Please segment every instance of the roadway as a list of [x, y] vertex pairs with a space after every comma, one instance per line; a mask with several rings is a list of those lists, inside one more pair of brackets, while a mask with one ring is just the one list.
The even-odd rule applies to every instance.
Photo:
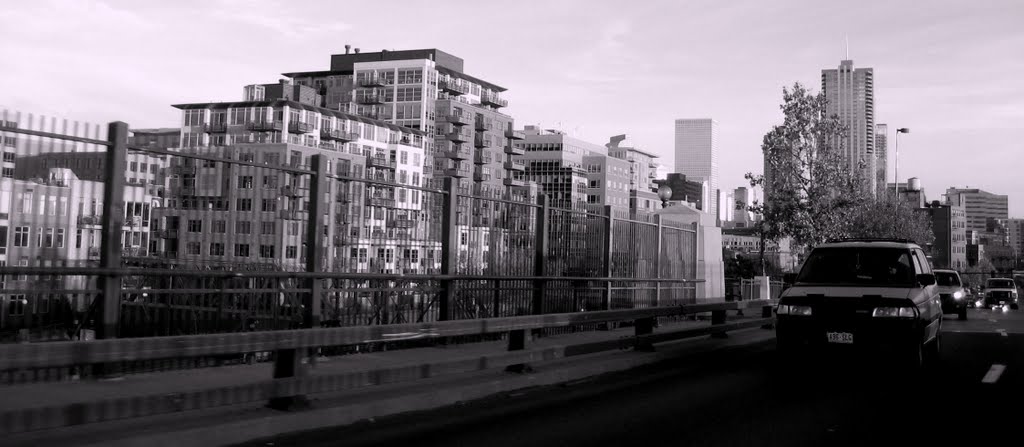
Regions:
[[1016, 396], [1024, 395], [1024, 311], [971, 310], [967, 322], [948, 315], [943, 323], [942, 358], [938, 364], [913, 377], [870, 359], [811, 359], [797, 368], [779, 363], [773, 341], [696, 359], [681, 358], [664, 363], [559, 386], [540, 387], [427, 412], [399, 415], [341, 427], [256, 441], [247, 446], [362, 446], [397, 445], [434, 446], [611, 445], [665, 445], [666, 441], [696, 446], [807, 445], [863, 445], [869, 443], [901, 441], [982, 444], [990, 440], [1013, 439], [1017, 431]]

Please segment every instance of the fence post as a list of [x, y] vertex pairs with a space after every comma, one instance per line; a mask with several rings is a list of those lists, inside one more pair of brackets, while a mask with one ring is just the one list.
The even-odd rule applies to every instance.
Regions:
[[605, 310], [611, 310], [612, 290], [612, 283], [607, 279], [612, 277], [613, 232], [613, 213], [611, 205], [604, 205], [604, 213], [607, 223], [604, 229], [603, 239], [605, 250], [602, 269], [602, 273], [606, 279], [605, 284], [604, 298], [605, 306]]
[[[108, 125], [108, 138], [109, 144], [105, 157], [105, 183], [103, 195], [103, 216], [100, 262], [101, 269], [119, 269], [121, 265], [122, 234], [124, 223], [124, 193], [128, 131], [128, 125], [123, 122], [113, 122]], [[98, 299], [99, 320], [96, 326], [96, 339], [118, 338], [118, 334], [121, 300], [121, 276], [114, 274], [99, 276], [101, 295]], [[94, 370], [98, 377], [111, 377], [119, 374], [117, 364], [96, 364]]]
[[[441, 224], [442, 228], [441, 241], [441, 275], [454, 275], [457, 271], [457, 261], [458, 251], [454, 246], [459, 242], [458, 221], [458, 193], [456, 181], [452, 178], [444, 178], [444, 189], [446, 193], [443, 204]], [[439, 321], [445, 321], [452, 318], [452, 311], [451, 306], [455, 298], [455, 281], [450, 279], [441, 280], [441, 293], [439, 297]]]
[[[323, 272], [324, 240], [323, 230], [325, 223], [324, 214], [326, 210], [325, 195], [330, 195], [326, 169], [326, 160], [320, 155], [312, 155], [311, 160], [311, 175], [305, 243], [306, 247], [306, 272]], [[305, 376], [315, 362], [315, 348], [281, 350], [276, 353], [273, 374], [274, 379], [285, 379]], [[319, 327], [322, 311], [323, 279], [310, 278], [306, 285], [310, 291], [303, 294], [302, 307], [302, 328]], [[290, 396], [275, 396], [270, 399], [268, 406], [278, 410], [289, 410], [309, 406], [308, 399], [303, 394]], [[307, 359], [308, 365], [303, 364], [303, 359]]]
[[[538, 198], [538, 205], [536, 217], [535, 250], [535, 255], [534, 276], [539, 278], [546, 276], [546, 263], [547, 257], [550, 253], [549, 236], [551, 212], [548, 197], [541, 193]], [[531, 309], [531, 313], [535, 315], [544, 314], [543, 308], [546, 284], [544, 280], [537, 279], [534, 284], [533, 296]]]
[[[655, 260], [654, 259], [655, 271], [655, 279], [662, 279], [661, 266], [661, 261], [663, 250], [663, 228], [661, 215], [655, 213], [654, 218], [656, 226], [656, 242], [657, 246]], [[655, 307], [661, 306], [662, 284], [660, 281], [656, 283]]]

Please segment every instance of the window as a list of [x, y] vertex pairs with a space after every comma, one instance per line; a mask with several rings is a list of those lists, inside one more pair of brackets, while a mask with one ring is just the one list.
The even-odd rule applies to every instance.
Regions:
[[10, 295], [8, 306], [8, 315], [13, 316], [20, 316], [24, 314], [25, 308], [26, 299], [24, 294], [18, 294], [14, 295]]
[[368, 256], [368, 252], [366, 248], [360, 248], [359, 251], [359, 257], [358, 262], [363, 263], [367, 262]]
[[235, 244], [234, 255], [237, 257], [250, 257], [250, 246], [247, 244]]
[[14, 168], [3, 167], [2, 172], [2, 176], [5, 178], [13, 178], [14, 174]]
[[237, 187], [240, 189], [253, 189], [253, 176], [238, 176]]
[[462, 232], [460, 236], [460, 244], [462, 245], [466, 245], [468, 242], [468, 234], [464, 232]]
[[62, 228], [58, 228], [56, 231], [56, 248], [64, 248], [65, 246], [66, 230]]
[[[264, 189], [276, 189], [278, 185], [278, 176], [262, 176], [262, 184]], [[263, 154], [266, 155], [268, 154]]]
[[289, 235], [292, 236], [297, 236], [299, 233], [299, 222], [294, 222], [294, 221], [290, 223], [289, 231]]
[[129, 171], [132, 172], [137, 172], [138, 170], [138, 163], [133, 161], [129, 163]]
[[186, 245], [186, 251], [188, 255], [196, 256], [201, 255], [201, 242], [188, 242]]
[[202, 226], [203, 220], [196, 220], [190, 219], [187, 223], [187, 231], [193, 233], [202, 233]]
[[287, 246], [286, 249], [286, 258], [289, 259], [296, 259], [297, 257], [297, 246]]
[[271, 245], [260, 245], [259, 250], [259, 254], [260, 258], [274, 258], [274, 252], [275, 246]]
[[413, 172], [412, 177], [412, 183], [410, 183], [414, 186], [420, 186], [420, 173], [418, 172]]
[[408, 152], [406, 151], [400, 151], [400, 163], [404, 164], [408, 164]]
[[251, 227], [252, 221], [236, 221], [236, 228], [235, 232], [239, 234], [251, 234]]
[[385, 262], [390, 263], [394, 260], [394, 249], [389, 248], [385, 250], [385, 257], [384, 255]]
[[421, 165], [421, 155], [417, 153], [418, 154], [413, 154], [413, 166], [418, 167], [422, 166]]
[[75, 248], [79, 250], [82, 246], [83, 230], [81, 229], [76, 229], [75, 242]]
[[18, 227], [15, 227], [14, 238], [14, 247], [28, 247], [29, 243], [30, 231], [28, 226], [22, 226]]
[[210, 243], [209, 254], [212, 256], [224, 256], [224, 244], [219, 242]]
[[236, 209], [238, 211], [252, 211], [252, 198], [237, 198]]
[[261, 235], [275, 235], [275, 222], [270, 222], [261, 222]]
[[398, 189], [398, 195], [397, 193], [398, 201], [398, 202], [403, 203], [405, 203], [407, 198], [407, 190], [405, 189]]
[[218, 234], [222, 234], [226, 233], [226, 220], [214, 220], [213, 223], [213, 233]]
[[277, 199], [261, 199], [261, 212], [277, 212]]

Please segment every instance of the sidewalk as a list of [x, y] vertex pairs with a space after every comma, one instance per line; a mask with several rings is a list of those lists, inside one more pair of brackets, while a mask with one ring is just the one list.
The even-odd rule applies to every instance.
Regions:
[[[612, 351], [561, 358], [538, 364], [538, 373], [522, 375], [504, 373], [502, 363], [487, 364], [478, 360], [503, 354], [506, 342], [485, 342], [353, 355], [320, 359], [310, 374], [314, 377], [368, 372], [405, 365], [458, 363], [451, 374], [417, 380], [413, 377], [398, 378], [411, 380], [391, 383], [366, 375], [364, 383], [351, 383], [348, 389], [313, 395], [316, 410], [291, 413], [276, 412], [263, 407], [264, 402], [259, 400], [241, 404], [75, 426], [53, 430], [15, 434], [5, 438], [11, 443], [48, 444], [62, 439], [75, 445], [93, 437], [107, 445], [120, 438], [126, 441], [140, 435], [170, 429], [168, 443], [162, 444], [156, 438], [145, 442], [158, 445], [218, 445], [222, 442], [241, 442], [251, 438], [249, 432], [270, 436], [278, 430], [286, 431], [349, 423], [362, 418], [435, 407], [509, 390], [545, 383], [555, 383], [637, 366], [663, 358], [667, 353], [649, 353]], [[259, 384], [271, 379], [272, 364], [255, 364], [127, 376], [120, 381], [47, 383], [5, 387], [4, 399], [0, 400], [0, 412], [52, 406], [60, 406], [144, 395], [156, 395]], [[546, 337], [528, 342], [526, 350], [562, 348], [632, 338], [632, 327], [607, 331], [585, 332]], [[691, 344], [704, 340], [715, 346], [770, 338], [774, 332], [750, 329], [725, 340], [710, 340], [706, 337], [698, 337], [682, 343]], [[662, 325], [655, 333], [709, 326], [707, 321], [681, 321]], [[193, 441], [182, 444], [181, 430], [191, 430]], [[228, 438], [208, 444], [211, 436]], [[384, 385], [366, 386], [373, 383], [388, 383]]]

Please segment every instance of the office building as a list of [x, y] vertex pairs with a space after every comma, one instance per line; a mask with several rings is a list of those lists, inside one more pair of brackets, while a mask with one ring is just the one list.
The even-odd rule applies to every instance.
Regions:
[[[495, 84], [467, 74], [462, 59], [436, 49], [370, 52], [351, 51], [347, 44], [345, 53], [331, 55], [330, 70], [284, 73], [296, 83], [312, 89], [305, 93], [289, 86], [283, 91], [292, 95], [291, 99], [306, 98], [330, 109], [381, 120], [393, 124], [422, 131], [426, 135], [422, 173], [426, 179], [453, 178], [464, 189], [479, 194], [522, 194], [524, 165], [516, 162], [512, 155], [518, 155], [511, 142], [522, 139], [521, 133], [514, 131], [513, 118], [499, 111], [509, 104], [502, 96], [506, 89]], [[265, 93], [280, 90], [275, 86], [266, 84], [262, 89]]]
[[961, 188], [951, 187], [946, 190], [947, 196], [962, 195], [965, 205], [968, 229], [983, 233], [988, 233], [989, 219], [1002, 220], [1008, 219], [1008, 196], [995, 194], [975, 188]]
[[658, 178], [659, 165], [656, 160], [658, 156], [650, 152], [634, 147], [628, 140], [626, 134], [612, 136], [606, 145], [608, 157], [627, 161], [629, 165], [629, 208], [634, 211], [654, 211], [658, 209], [660, 201], [657, 195], [658, 184], [654, 180]]
[[751, 212], [748, 211], [749, 207], [753, 205], [753, 195], [750, 189], [746, 187], [738, 187], [732, 193], [732, 198], [729, 205], [734, 209], [730, 221], [732, 227], [739, 228], [749, 228], [753, 226], [754, 220]]
[[883, 186], [888, 184], [888, 152], [887, 148], [888, 138], [888, 128], [887, 124], [876, 124], [875, 141], [876, 177], [876, 184]]
[[[544, 129], [531, 125], [523, 129], [524, 139], [514, 143], [514, 148], [524, 155], [514, 157], [523, 161], [525, 170], [523, 180], [537, 183], [541, 193], [547, 196], [551, 207], [571, 209], [583, 207], [588, 204], [628, 207], [629, 203], [628, 183], [630, 179], [628, 168], [629, 163], [622, 160], [608, 164], [606, 147], [578, 139], [556, 130]], [[592, 178], [596, 183], [594, 188], [590, 188]]]
[[[848, 130], [846, 137], [832, 143], [842, 147], [846, 161], [851, 172], [860, 172], [865, 180], [865, 189], [874, 195], [878, 189], [874, 180], [877, 175], [877, 156], [875, 152], [875, 137], [876, 133], [874, 99], [873, 68], [861, 68], [855, 69], [852, 60], [842, 60], [838, 69], [825, 69], [821, 71], [822, 89], [828, 101], [827, 112], [829, 116], [837, 115], [840, 121]], [[860, 162], [866, 163], [865, 170], [859, 171]]]
[[705, 206], [702, 210], [713, 216], [718, 216], [717, 203], [718, 178], [718, 158], [719, 154], [717, 128], [717, 122], [711, 119], [676, 119], [675, 124], [675, 172], [683, 175], [692, 181], [705, 181], [708, 185], [707, 193], [709, 200], [703, 201]]
[[1007, 229], [1008, 242], [1011, 249], [1013, 249], [1017, 256], [1024, 256], [1024, 219], [1016, 218], [1011, 218], [1003, 221], [1001, 225]]

